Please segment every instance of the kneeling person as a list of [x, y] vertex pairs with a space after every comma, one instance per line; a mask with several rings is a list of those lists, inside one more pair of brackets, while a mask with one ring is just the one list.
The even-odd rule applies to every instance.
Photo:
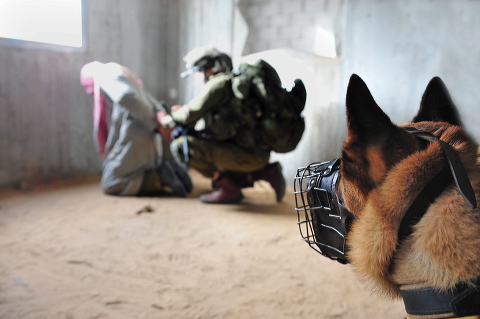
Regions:
[[102, 189], [106, 194], [122, 196], [143, 195], [155, 195], [167, 192], [182, 197], [186, 196], [192, 189], [192, 183], [186, 171], [173, 159], [162, 161], [162, 145], [155, 114], [158, 109], [163, 108], [159, 102], [146, 90], [141, 80], [136, 77], [130, 70], [116, 63], [102, 63], [95, 61], [84, 65], [80, 72], [80, 81], [87, 94], [93, 95], [94, 103], [94, 129], [95, 141], [99, 152], [103, 159], [103, 166], [101, 183]]

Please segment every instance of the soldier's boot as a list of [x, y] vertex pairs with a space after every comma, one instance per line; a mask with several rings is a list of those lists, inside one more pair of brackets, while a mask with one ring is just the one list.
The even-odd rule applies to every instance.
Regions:
[[205, 194], [201, 195], [199, 199], [204, 203], [225, 204], [236, 204], [240, 202], [244, 198], [240, 187], [237, 185], [227, 176], [217, 172], [213, 179], [213, 183], [216, 187], [212, 192]]
[[270, 183], [271, 187], [275, 190], [276, 198], [277, 202], [281, 202], [282, 199], [285, 193], [286, 184], [282, 172], [282, 165], [278, 162], [277, 162], [266, 165], [264, 168], [251, 173], [250, 174], [252, 181], [264, 180]]

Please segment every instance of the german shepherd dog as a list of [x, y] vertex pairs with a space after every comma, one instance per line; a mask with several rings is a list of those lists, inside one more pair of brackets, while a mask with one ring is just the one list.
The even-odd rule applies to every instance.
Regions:
[[398, 126], [379, 108], [363, 80], [355, 74], [350, 78], [346, 99], [348, 134], [343, 146], [342, 158], [322, 163], [314, 163], [298, 169], [294, 181], [294, 190], [299, 229], [303, 239], [314, 249], [323, 255], [344, 264], [350, 263], [359, 276], [379, 293], [394, 298], [403, 298], [408, 317], [421, 319], [461, 317], [480, 318], [480, 210], [477, 206], [480, 189], [480, 172], [477, 143], [465, 132], [457, 110], [443, 81], [437, 77], [432, 79], [424, 92], [418, 113], [410, 123]]
[[343, 146], [338, 187], [338, 192], [345, 206], [357, 217], [352, 223], [346, 237], [348, 261], [360, 277], [379, 293], [393, 298], [403, 297], [409, 318], [444, 318], [480, 315], [480, 211], [476, 204], [480, 191], [480, 172], [477, 143], [465, 132], [457, 110], [443, 81], [437, 76], [430, 81], [423, 95], [418, 113], [409, 124], [396, 126], [377, 104], [363, 80], [355, 74], [351, 76], [347, 90], [346, 105], [348, 133]]

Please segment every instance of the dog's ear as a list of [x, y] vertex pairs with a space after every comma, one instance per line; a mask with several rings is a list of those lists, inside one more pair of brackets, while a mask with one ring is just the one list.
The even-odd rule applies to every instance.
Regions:
[[366, 202], [367, 196], [383, 179], [391, 162], [383, 153], [389, 153], [389, 145], [397, 145], [396, 141], [389, 143], [389, 139], [396, 136], [397, 127], [392, 123], [387, 115], [380, 109], [363, 80], [358, 76], [353, 74], [350, 79], [347, 90], [346, 101], [346, 107], [348, 131], [346, 140], [344, 141], [342, 153], [341, 180], [342, 195], [347, 208], [357, 214], [361, 211]]
[[[348, 126], [347, 138], [343, 144], [342, 159], [342, 175], [348, 179], [357, 180], [363, 190], [367, 191], [374, 188], [377, 182], [382, 179], [385, 171], [388, 164], [383, 153], [383, 149], [388, 146], [387, 141], [396, 136], [398, 128], [392, 123], [390, 119], [381, 109], [375, 101], [364, 81], [354, 73], [350, 79], [347, 90], [346, 99], [347, 127]], [[374, 172], [371, 169], [379, 169]]]
[[453, 102], [444, 82], [438, 77], [434, 77], [427, 86], [422, 98], [418, 113], [414, 118], [412, 122], [430, 121], [447, 122], [454, 125], [463, 126], [457, 108]]
[[348, 134], [349, 138], [358, 138], [363, 141], [366, 142], [371, 139], [385, 134], [395, 127], [388, 116], [382, 111], [375, 101], [364, 81], [357, 75], [353, 74], [350, 79], [347, 90], [346, 103], [348, 130]]

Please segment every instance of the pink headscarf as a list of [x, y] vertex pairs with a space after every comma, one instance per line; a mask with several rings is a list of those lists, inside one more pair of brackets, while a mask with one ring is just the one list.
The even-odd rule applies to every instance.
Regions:
[[100, 86], [95, 81], [95, 74], [100, 66], [104, 65], [96, 60], [87, 64], [82, 67], [80, 73], [80, 82], [87, 94], [91, 95], [93, 94], [94, 105], [93, 112], [94, 136], [98, 151], [100, 155], [104, 156], [105, 152], [105, 147], [108, 136], [107, 117], [105, 103], [105, 98], [100, 89]]

